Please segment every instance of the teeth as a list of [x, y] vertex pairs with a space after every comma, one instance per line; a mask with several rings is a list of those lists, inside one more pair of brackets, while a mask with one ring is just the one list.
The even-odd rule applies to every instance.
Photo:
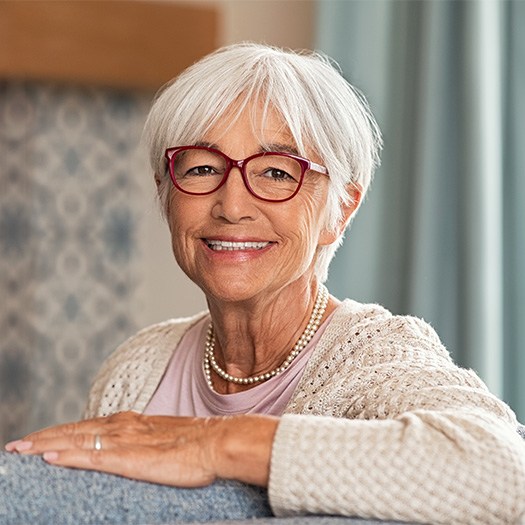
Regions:
[[270, 242], [234, 242], [230, 241], [210, 240], [206, 240], [207, 245], [212, 249], [217, 251], [226, 250], [230, 251], [239, 250], [251, 250], [249, 249], [259, 250], [267, 246]]

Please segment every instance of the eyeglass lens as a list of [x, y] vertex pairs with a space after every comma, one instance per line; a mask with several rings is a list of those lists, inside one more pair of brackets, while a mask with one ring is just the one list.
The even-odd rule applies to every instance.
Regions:
[[[302, 171], [302, 166], [297, 160], [286, 156], [265, 154], [251, 159], [245, 163], [244, 168], [248, 184], [252, 192], [262, 198], [272, 200], [283, 200], [288, 198], [296, 192], [301, 181]], [[173, 174], [177, 184], [185, 191], [195, 194], [200, 194], [212, 192], [220, 185], [228, 168], [228, 161], [221, 154], [205, 149], [188, 149], [176, 153], [172, 160]]]

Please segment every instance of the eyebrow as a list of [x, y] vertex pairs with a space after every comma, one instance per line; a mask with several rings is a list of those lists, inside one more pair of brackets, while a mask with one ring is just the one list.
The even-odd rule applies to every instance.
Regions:
[[262, 152], [274, 152], [289, 153], [295, 155], [299, 155], [298, 150], [293, 146], [288, 144], [276, 143], [268, 143], [270, 144], [261, 145], [260, 150]]
[[196, 141], [194, 145], [198, 147], [206, 147], [214, 149], [219, 149], [217, 145], [213, 143], [211, 143], [204, 141]]
[[[258, 153], [272, 152], [287, 153], [299, 156], [298, 150], [293, 146], [288, 144], [278, 143], [269, 143], [260, 145]], [[221, 151], [217, 144], [204, 141], [195, 141], [195, 146], [212, 148]]]

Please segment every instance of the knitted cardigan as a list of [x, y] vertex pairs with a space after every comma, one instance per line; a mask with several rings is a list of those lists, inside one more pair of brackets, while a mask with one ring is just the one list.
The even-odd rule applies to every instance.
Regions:
[[[492, 394], [474, 372], [456, 366], [431, 326], [418, 319], [408, 316], [394, 316], [382, 307], [346, 300], [338, 307], [315, 349], [279, 424], [273, 446], [269, 487], [270, 503], [275, 514], [282, 516], [305, 513], [342, 515], [441, 524], [498, 524], [525, 523], [525, 441], [516, 433], [517, 421], [511, 409]], [[207, 313], [190, 318], [171, 320], [144, 329], [124, 343], [104, 362], [90, 394], [85, 417], [101, 416], [125, 410], [143, 411], [161, 380], [172, 354], [184, 332]]]

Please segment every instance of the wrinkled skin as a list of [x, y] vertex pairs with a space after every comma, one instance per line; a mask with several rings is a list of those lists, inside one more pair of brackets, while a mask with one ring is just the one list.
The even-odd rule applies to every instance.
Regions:
[[[202, 418], [159, 416], [145, 416], [132, 412], [124, 412], [112, 416], [56, 426], [30, 434], [24, 438], [7, 444], [5, 450], [25, 454], [41, 454], [47, 462], [58, 465], [107, 472], [130, 478], [175, 486], [194, 487], [207, 485], [218, 478], [235, 479], [263, 486], [267, 486], [272, 442], [279, 419], [265, 416], [246, 416]], [[102, 450], [94, 450], [95, 435], [100, 435]]]

